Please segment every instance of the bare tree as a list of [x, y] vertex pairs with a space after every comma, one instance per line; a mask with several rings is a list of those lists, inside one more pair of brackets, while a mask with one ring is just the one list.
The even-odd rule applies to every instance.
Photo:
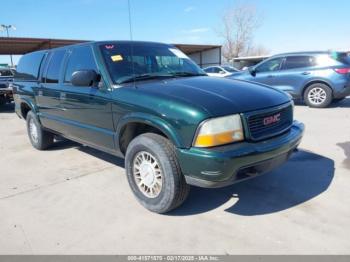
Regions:
[[222, 29], [218, 31], [219, 35], [224, 38], [223, 49], [223, 56], [227, 61], [231, 61], [235, 58], [244, 55], [251, 55], [252, 53], [256, 53], [265, 52], [262, 47], [256, 48], [253, 44], [253, 36], [256, 30], [260, 24], [260, 19], [257, 13], [255, 6], [246, 4], [239, 4], [232, 8], [227, 9], [224, 13], [222, 17]]
[[245, 53], [241, 55], [250, 56], [259, 56], [268, 55], [270, 52], [270, 50], [269, 50], [263, 46], [261, 45], [259, 45], [257, 46], [254, 45], [248, 49], [246, 53]]

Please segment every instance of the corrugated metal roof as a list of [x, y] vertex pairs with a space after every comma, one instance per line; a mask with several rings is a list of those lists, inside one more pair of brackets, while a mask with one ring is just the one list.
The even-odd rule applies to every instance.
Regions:
[[[16, 55], [20, 55], [35, 51], [48, 49], [86, 42], [90, 42], [86, 40], [79, 40], [57, 39], [33, 38], [24, 38], [12, 37], [8, 38], [4, 37], [0, 37], [0, 55], [10, 55], [8, 54]], [[199, 52], [222, 47], [219, 45], [204, 45], [182, 44], [173, 44], [185, 53], [188, 54]]]

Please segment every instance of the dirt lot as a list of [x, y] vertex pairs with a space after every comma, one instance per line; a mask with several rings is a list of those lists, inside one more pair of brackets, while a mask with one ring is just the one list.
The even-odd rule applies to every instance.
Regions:
[[71, 142], [62, 141], [45, 153], [32, 149], [26, 134], [25, 123], [14, 114], [12, 106], [2, 107], [0, 113], [0, 254], [178, 254], [350, 254], [350, 98], [333, 107], [323, 110], [311, 109], [302, 105], [296, 106], [296, 118], [306, 124], [306, 133], [299, 152], [294, 154], [290, 161], [277, 170], [255, 179], [221, 189], [207, 189], [193, 188], [187, 202], [179, 209], [167, 215], [153, 214], [141, 207], [134, 198], [127, 184], [122, 160]]

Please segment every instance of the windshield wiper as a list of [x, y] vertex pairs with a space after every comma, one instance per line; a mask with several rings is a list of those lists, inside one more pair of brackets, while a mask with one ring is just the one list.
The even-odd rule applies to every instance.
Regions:
[[151, 79], [166, 78], [173, 77], [173, 75], [167, 74], [139, 74], [141, 75], [137, 75], [131, 76], [119, 82], [119, 84], [127, 83], [135, 81], [138, 81]]
[[207, 74], [200, 73], [196, 73], [183, 71], [184, 72], [175, 72], [171, 74], [174, 76], [180, 76], [184, 77], [197, 76], [207, 76]]
[[145, 80], [154, 79], [164, 78], [179, 77], [201, 76], [206, 76], [206, 74], [198, 73], [187, 72], [183, 71], [185, 72], [174, 72], [167, 74], [145, 74], [135, 75], [128, 77], [123, 80], [119, 81], [118, 84], [129, 83], [129, 82]]

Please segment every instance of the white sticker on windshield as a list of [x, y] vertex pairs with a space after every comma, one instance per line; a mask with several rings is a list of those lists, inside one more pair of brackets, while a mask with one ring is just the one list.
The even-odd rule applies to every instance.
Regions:
[[169, 48], [169, 52], [170, 51], [179, 58], [188, 59], [190, 58], [187, 56], [181, 51], [177, 49], [173, 48]]

